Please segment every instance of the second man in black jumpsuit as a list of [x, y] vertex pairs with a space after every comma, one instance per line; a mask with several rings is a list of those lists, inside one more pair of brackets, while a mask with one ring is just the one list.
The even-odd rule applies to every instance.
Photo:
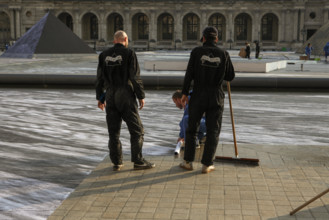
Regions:
[[188, 101], [188, 96], [192, 80], [194, 81], [193, 90], [189, 103], [189, 116], [188, 127], [186, 133], [184, 162], [180, 164], [180, 167], [189, 170], [193, 170], [192, 162], [194, 161], [195, 156], [196, 144], [195, 140], [200, 121], [200, 120], [205, 113], [206, 119], [207, 134], [201, 163], [203, 164], [202, 173], [208, 173], [214, 170], [213, 161], [218, 144], [222, 121], [222, 117], [224, 106], [224, 94], [222, 86], [223, 80], [230, 81], [234, 80], [235, 74], [234, 69], [229, 55], [227, 52], [217, 47], [218, 35], [217, 29], [213, 27], [206, 27], [203, 32], [203, 36], [201, 40], [203, 42], [203, 46], [197, 47], [192, 50], [185, 76], [182, 92], [183, 93], [182, 102], [186, 104]]

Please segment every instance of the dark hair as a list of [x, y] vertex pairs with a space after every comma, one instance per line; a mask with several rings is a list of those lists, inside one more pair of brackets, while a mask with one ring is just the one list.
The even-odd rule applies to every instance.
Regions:
[[181, 90], [177, 90], [173, 93], [172, 98], [173, 99], [175, 99], [180, 98], [178, 99], [182, 98], [182, 91]]
[[[218, 32], [217, 28], [212, 26], [209, 26], [205, 28], [202, 33], [202, 37], [204, 37], [206, 41], [215, 41], [218, 36]], [[200, 41], [203, 42], [203, 38], [201, 38]]]
[[308, 46], [312, 45], [310, 44], [312, 43], [308, 43]]
[[211, 36], [207, 36], [207, 38], [205, 35], [205, 37], [206, 41], [210, 41], [211, 42], [216, 40], [216, 37]]

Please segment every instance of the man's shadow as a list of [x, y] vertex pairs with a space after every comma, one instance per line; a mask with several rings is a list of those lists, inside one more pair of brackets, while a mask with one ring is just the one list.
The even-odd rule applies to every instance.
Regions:
[[[187, 171], [179, 167], [178, 165], [172, 166], [168, 169], [164, 169], [161, 164], [157, 167], [152, 169], [144, 170], [133, 170], [132, 166], [128, 166], [119, 171], [113, 171], [111, 163], [108, 161], [101, 162], [109, 166], [100, 169], [96, 169], [79, 185], [74, 192], [72, 192], [68, 198], [73, 198], [82, 197], [88, 195], [98, 194], [104, 192], [120, 192], [121, 190], [136, 189], [136, 188], [150, 186], [154, 184], [158, 184], [172, 182], [177, 182], [178, 185], [183, 179], [190, 178], [196, 179], [194, 178], [198, 175], [202, 175], [201, 170], [197, 169], [192, 171]], [[173, 160], [172, 163], [176, 163], [176, 160]], [[106, 178], [108, 175], [108, 179]]]

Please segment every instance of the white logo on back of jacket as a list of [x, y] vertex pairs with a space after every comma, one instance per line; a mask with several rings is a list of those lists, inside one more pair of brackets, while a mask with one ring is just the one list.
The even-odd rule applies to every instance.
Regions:
[[118, 55], [118, 57], [115, 53], [111, 56], [107, 56], [105, 59], [106, 65], [109, 66], [117, 66], [121, 65], [121, 64], [123, 60], [121, 55]]
[[202, 56], [200, 60], [201, 60], [201, 65], [204, 66], [208, 67], [217, 68], [221, 62], [221, 61], [220, 57], [214, 57], [211, 53], [209, 56], [205, 55]]

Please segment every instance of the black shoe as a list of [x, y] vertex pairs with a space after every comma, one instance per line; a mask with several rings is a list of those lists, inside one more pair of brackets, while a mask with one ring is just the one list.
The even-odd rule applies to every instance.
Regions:
[[151, 163], [144, 159], [143, 159], [139, 162], [135, 162], [134, 165], [134, 169], [137, 170], [150, 169], [155, 167], [155, 164], [153, 163]]

